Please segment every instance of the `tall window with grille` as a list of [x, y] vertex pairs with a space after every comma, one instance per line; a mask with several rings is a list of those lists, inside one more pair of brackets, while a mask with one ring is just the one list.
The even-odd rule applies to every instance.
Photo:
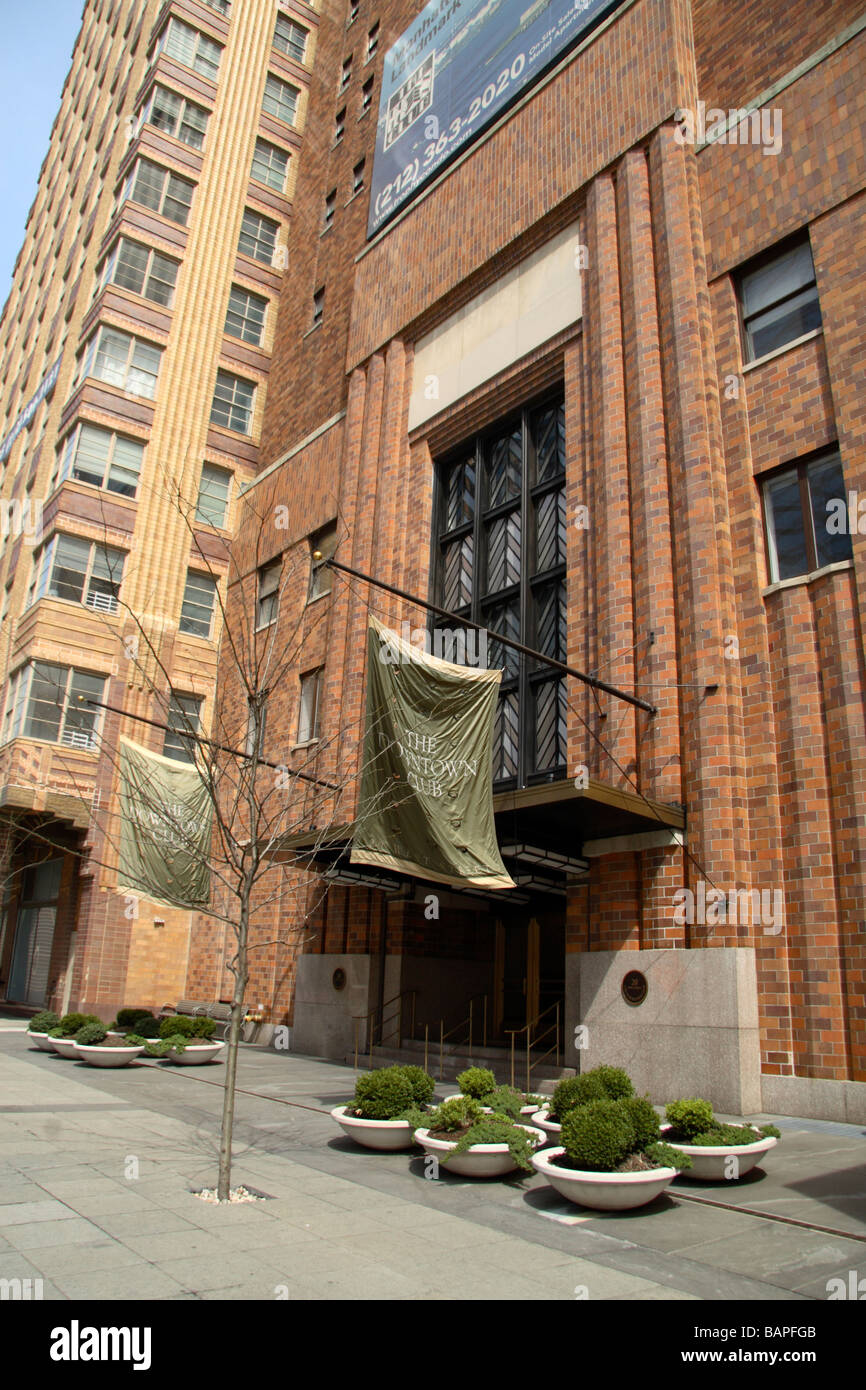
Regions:
[[[559, 397], [524, 410], [481, 435], [438, 463], [437, 591], [441, 606], [559, 661], [566, 661], [566, 557], [564, 404]], [[488, 641], [487, 664], [503, 671], [493, 750], [494, 782], [500, 790], [564, 777], [566, 773], [566, 680], [545, 663], [522, 655], [492, 638]]]

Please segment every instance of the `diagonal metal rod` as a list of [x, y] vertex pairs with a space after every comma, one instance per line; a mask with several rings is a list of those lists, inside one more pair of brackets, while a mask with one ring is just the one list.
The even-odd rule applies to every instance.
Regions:
[[[141, 722], [164, 731], [169, 731], [196, 742], [243, 760], [249, 760], [249, 756], [211, 739], [191, 733], [143, 716], [135, 715], [127, 711], [100, 701], [87, 698], [81, 702], [117, 713], [123, 717], [137, 722]], [[257, 765], [280, 771], [287, 770], [293, 776], [317, 786], [321, 786], [334, 791], [341, 791], [340, 786], [318, 779], [299, 771], [293, 772], [282, 764], [278, 764], [263, 758], [257, 758]]]
[[467, 618], [461, 616], [399, 588], [361, 572], [332, 558], [326, 558], [318, 550], [312, 557], [318, 567], [327, 565], [375, 587], [382, 589], [412, 604], [417, 605], [441, 617], [488, 635], [492, 639], [567, 675], [593, 688], [604, 692], [652, 715], [657, 714], [657, 707], [637, 697], [571, 667], [521, 643], [493, 631]]

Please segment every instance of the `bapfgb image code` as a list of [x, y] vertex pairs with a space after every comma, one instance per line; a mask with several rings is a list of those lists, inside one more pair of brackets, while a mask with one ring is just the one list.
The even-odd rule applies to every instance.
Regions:
[[388, 100], [383, 149], [387, 150], [432, 105], [434, 85], [434, 55], [430, 53]]

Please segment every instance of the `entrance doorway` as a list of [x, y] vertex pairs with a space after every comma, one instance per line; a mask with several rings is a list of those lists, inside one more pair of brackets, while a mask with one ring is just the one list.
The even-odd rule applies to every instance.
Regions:
[[7, 997], [11, 1001], [38, 1007], [44, 1006], [46, 999], [63, 860], [57, 858], [29, 868], [24, 872], [21, 899], [19, 903]]
[[[542, 910], [534, 912], [528, 907], [525, 913], [501, 918], [497, 921], [494, 981], [494, 1029], [497, 1036], [508, 1042], [509, 1030], [522, 1029], [564, 999], [565, 963], [565, 923], [563, 911]], [[548, 1017], [553, 1022], [552, 1011]]]

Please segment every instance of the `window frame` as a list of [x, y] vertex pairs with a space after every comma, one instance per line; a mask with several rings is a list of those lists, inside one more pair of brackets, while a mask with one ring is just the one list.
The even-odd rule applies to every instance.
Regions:
[[[819, 323], [817, 327], [806, 331], [807, 333], [821, 331], [823, 320], [810, 235], [807, 228], [771, 247], [737, 268], [734, 273], [734, 286], [737, 305], [741, 352], [741, 359], [744, 366], [750, 366], [786, 349], [800, 340], [804, 334], [800, 334], [759, 354], [753, 350], [751, 323], [810, 290], [814, 291], [813, 302], [817, 307]], [[747, 277], [771, 268], [773, 264], [802, 245], [808, 248], [812, 265], [813, 279], [794, 290], [790, 291], [750, 314], [746, 314], [745, 291], [744, 283]]]
[[[195, 520], [197, 524], [210, 526], [218, 530], [228, 529], [228, 520], [230, 513], [232, 484], [234, 476], [232, 471], [219, 465], [213, 464], [206, 460], [203, 464], [199, 480], [199, 488], [196, 505]], [[206, 516], [201, 515], [205, 476], [208, 471], [213, 475], [221, 475], [225, 480], [225, 496], [221, 519], [218, 523]], [[205, 498], [210, 494], [205, 493]]]
[[[301, 93], [299, 89], [277, 74], [268, 71], [266, 78], [265, 87], [262, 100], [262, 109], [264, 113], [279, 121], [289, 127], [296, 128], [298, 107]], [[268, 89], [273, 84], [292, 95], [287, 103], [281, 91], [275, 97]], [[281, 112], [283, 107], [292, 111], [289, 118]], [[277, 109], [273, 109], [267, 105], [269, 98]]]
[[[299, 701], [295, 748], [307, 747], [319, 741], [321, 736], [321, 718], [323, 677], [325, 669], [324, 664], [299, 675]], [[305, 691], [311, 688], [313, 693], [313, 702], [312, 713], [305, 704]], [[308, 721], [309, 727], [305, 729], [305, 717]], [[306, 732], [306, 737], [301, 736]]]
[[[219, 368], [213, 394], [210, 417], [210, 423], [218, 428], [224, 428], [247, 437], [252, 436], [256, 404], [256, 383]], [[249, 406], [244, 408], [247, 413], [246, 418], [247, 427], [242, 429], [232, 422], [233, 413], [237, 406], [235, 388], [240, 385], [250, 388]], [[232, 381], [232, 397], [228, 411], [228, 421], [213, 418], [217, 403], [217, 394], [223, 381]]]
[[[809, 472], [831, 461], [836, 461], [842, 474], [843, 494], [847, 514], [848, 501], [840, 449], [837, 443], [802, 458], [789, 461], [755, 477], [759, 490], [769, 585], [800, 582], [834, 564], [853, 560], [850, 520], [848, 530], [849, 554], [839, 559], [822, 562], [819, 557], [815, 532], [815, 518], [813, 498], [809, 482]], [[774, 482], [780, 481], [789, 475], [796, 475], [800, 507], [800, 517], [807, 568], [795, 575], [780, 576], [775, 523], [769, 492]]]
[[[212, 640], [218, 593], [218, 580], [212, 575], [190, 567], [187, 571], [184, 591], [177, 630], [185, 636], [192, 636], [208, 641]], [[202, 603], [197, 595], [206, 594], [210, 600], [209, 605]], [[204, 624], [204, 612], [207, 616], [207, 631], [200, 631], [199, 626]], [[189, 607], [201, 610], [202, 615], [184, 611]], [[197, 583], [199, 588], [194, 588]]]
[[[162, 755], [175, 761], [195, 764], [194, 751], [199, 747], [198, 742], [191, 742], [191, 746], [185, 748], [182, 739], [190, 740], [201, 735], [204, 696], [171, 691], [166, 714], [166, 727], [164, 733]], [[171, 747], [177, 747], [184, 751], [178, 752], [169, 752], [170, 740], [177, 738], [177, 744], [171, 742]], [[173, 718], [188, 721], [190, 728], [186, 729], [183, 723], [177, 724], [172, 723]], [[184, 701], [193, 706], [192, 710], [183, 708]]]
[[[45, 598], [86, 607], [92, 611], [115, 616], [119, 609], [119, 595], [123, 580], [127, 552], [117, 547], [110, 547], [83, 537], [64, 532], [54, 531], [37, 550], [33, 557], [33, 570], [25, 604], [25, 612]], [[82, 576], [81, 597], [75, 598], [50, 591], [59, 561], [60, 544], [62, 540], [76, 542], [88, 549], [83, 569], [74, 571]], [[98, 555], [104, 556], [110, 570], [109, 582], [116, 591], [112, 596], [113, 604], [104, 605], [90, 600], [99, 597], [99, 591], [93, 588], [94, 581], [104, 581], [104, 576], [94, 574]], [[119, 574], [116, 579], [112, 569], [119, 558]]]
[[[160, 345], [105, 323], [99, 323], [87, 341], [81, 355], [78, 380], [79, 384], [89, 378], [139, 399], [155, 401], [157, 394], [163, 354], [165, 349]], [[111, 360], [106, 345], [113, 335], [117, 339], [127, 339], [127, 346], [122, 372], [122, 383], [112, 380], [110, 375], [98, 375], [97, 368], [101, 356], [103, 360], [103, 372], [112, 360], [120, 364], [120, 355]], [[135, 363], [135, 356], [140, 347], [159, 355], [155, 372]], [[144, 379], [152, 378], [152, 393], [131, 389], [130, 382], [136, 372]]]
[[[161, 133], [179, 141], [189, 148], [202, 152], [205, 143], [210, 115], [210, 111], [187, 96], [157, 82], [151, 90], [142, 109], [141, 118], [142, 123], [150, 124]], [[177, 116], [174, 129], [169, 129], [153, 120], [154, 107], [159, 96], [169, 97], [178, 103]], [[201, 128], [188, 120], [188, 109], [204, 117]], [[182, 132], [185, 128], [200, 136], [199, 142], [185, 138]]]
[[[224, 328], [224, 334], [244, 343], [258, 347], [262, 345], [266, 333], [269, 302], [268, 298], [245, 288], [234, 281], [231, 286]], [[236, 331], [229, 327], [230, 318], [233, 314], [240, 322], [241, 331]], [[233, 302], [236, 295], [245, 297], [247, 302], [243, 309], [237, 308]], [[258, 324], [255, 318], [250, 316], [250, 308], [261, 306], [261, 318]], [[247, 329], [248, 325], [258, 329], [257, 336], [251, 336]]]
[[[282, 577], [283, 558], [281, 554], [257, 568], [255, 626], [255, 632], [263, 631], [278, 620]], [[264, 611], [268, 613], [267, 617], [262, 616]], [[272, 582], [275, 575], [276, 583]], [[267, 604], [267, 609], [263, 608]]]
[[[86, 751], [96, 751], [102, 724], [102, 711], [96, 708], [88, 717], [92, 720], [87, 741], [81, 742], [64, 737], [70, 729], [69, 718], [74, 713], [81, 717], [85, 714], [77, 703], [73, 708], [69, 703], [77, 677], [101, 683], [98, 698], [104, 698], [107, 677], [101, 673], [32, 658], [20, 666], [10, 675], [7, 702], [4, 714], [2, 740], [4, 745], [19, 738], [41, 742], [60, 747], [71, 747]], [[57, 738], [48, 738], [30, 731], [35, 719], [33, 704], [33, 681], [37, 669], [64, 671], [63, 694], [57, 726]]]
[[[306, 54], [310, 31], [300, 24], [289, 15], [279, 14], [276, 20], [271, 46], [301, 65], [306, 65]], [[279, 38], [281, 22], [285, 26], [289, 26], [291, 32], [289, 36]], [[296, 38], [297, 34], [304, 35], [300, 42]], [[300, 55], [294, 50], [300, 46]]]
[[[78, 420], [62, 442], [62, 454], [58, 461], [56, 480], [52, 485], [52, 491], [63, 482], [69, 480], [132, 499], [137, 498], [146, 447], [145, 442], [125, 435], [88, 420]], [[76, 478], [74, 474], [80, 447], [82, 433], [86, 429], [108, 436], [110, 443], [106, 454], [101, 484], [94, 483], [85, 478]], [[119, 439], [140, 449], [138, 470], [135, 474], [137, 480], [135, 488], [132, 492], [127, 491], [128, 483], [124, 487], [110, 486], [111, 475], [116, 465], [117, 446]], [[127, 465], [119, 465], [120, 470], [127, 475], [134, 471]]]
[[[104, 261], [97, 290], [97, 295], [110, 284], [121, 290], [128, 292], [168, 310], [172, 309], [181, 262], [152, 247], [123, 234], [116, 239]], [[118, 282], [116, 274], [125, 246], [133, 247], [146, 252], [146, 266], [143, 276], [141, 290]], [[174, 268], [174, 278], [172, 282], [162, 279], [157, 279], [156, 283], [166, 285], [171, 284], [171, 293], [168, 300], [161, 300], [145, 292], [154, 277], [154, 268], [157, 261], [164, 262]]]
[[[257, 136], [251, 165], [250, 176], [252, 180], [272, 189], [281, 195], [285, 195], [290, 163], [290, 153], [270, 141]], [[285, 161], [279, 181], [275, 181], [273, 174], [280, 174], [280, 159]], [[266, 177], [257, 172], [257, 167], [265, 171]], [[267, 150], [267, 163], [265, 167], [263, 155]], [[271, 157], [277, 156], [276, 163]]]
[[[224, 49], [216, 40], [173, 14], [164, 26], [157, 40], [153, 56], [154, 60], [163, 54], [213, 83], [217, 83]], [[168, 50], [172, 40], [170, 35], [181, 32], [182, 29], [195, 36], [196, 42], [193, 61], [189, 62], [177, 53]], [[207, 52], [208, 48], [217, 50], [219, 55], [215, 60], [211, 57], [202, 58], [202, 53]]]
[[[246, 256], [260, 264], [265, 264], [272, 267], [277, 247], [280, 228], [280, 223], [269, 218], [253, 209], [245, 207], [238, 242], [238, 254]], [[245, 235], [251, 240], [264, 247], [267, 243], [261, 239], [260, 232], [263, 225], [274, 226], [274, 242], [267, 258], [259, 256], [252, 252], [243, 249], [241, 242]], [[257, 218], [260, 224], [259, 232], [253, 235], [245, 225], [248, 219]]]

